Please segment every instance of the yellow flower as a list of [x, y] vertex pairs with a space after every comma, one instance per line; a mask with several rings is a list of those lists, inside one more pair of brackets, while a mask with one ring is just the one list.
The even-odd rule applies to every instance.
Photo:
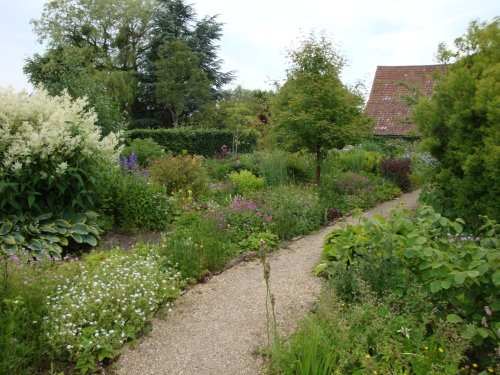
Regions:
[[473, 368], [478, 368], [478, 364], [474, 363], [472, 365]]
[[428, 349], [427, 345], [426, 347], [425, 345], [424, 350], [427, 351]]
[[493, 368], [489, 368], [486, 370], [490, 373], [493, 373], [494, 372]]
[[376, 375], [379, 373], [375, 370], [373, 370], [373, 374]]
[[444, 349], [440, 348], [438, 348], [438, 352], [443, 353], [444, 351]]
[[371, 355], [367, 353], [365, 356], [366, 359], [370, 359], [371, 357]]

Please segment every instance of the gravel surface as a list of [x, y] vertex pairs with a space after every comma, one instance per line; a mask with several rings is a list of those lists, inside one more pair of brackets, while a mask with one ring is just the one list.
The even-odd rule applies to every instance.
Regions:
[[[238, 265], [213, 278], [205, 284], [198, 284], [177, 300], [174, 310], [165, 319], [154, 319], [152, 332], [142, 339], [135, 349], [129, 349], [124, 352], [117, 363], [117, 373], [124, 375], [151, 375], [155, 374], [170, 375], [238, 375], [262, 373], [262, 360], [250, 353], [266, 343], [265, 287], [262, 266], [257, 259]], [[321, 280], [313, 275], [312, 270], [320, 260], [323, 238], [332, 230], [353, 221], [349, 218], [291, 243], [289, 247], [270, 255], [271, 273], [271, 290], [275, 297], [277, 319], [280, 332], [286, 334], [292, 332], [295, 324], [302, 314], [307, 313], [309, 304], [317, 298], [321, 288]], [[378, 214], [386, 215], [389, 209], [402, 202], [409, 208], [415, 207], [419, 191], [404, 195], [399, 199], [382, 204], [364, 213], [368, 217]]]

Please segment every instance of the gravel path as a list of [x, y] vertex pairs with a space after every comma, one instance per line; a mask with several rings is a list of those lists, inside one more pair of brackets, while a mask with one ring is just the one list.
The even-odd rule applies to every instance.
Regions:
[[[141, 341], [136, 348], [127, 350], [118, 360], [117, 374], [128, 375], [225, 375], [261, 374], [262, 360], [251, 355], [252, 351], [266, 343], [265, 290], [262, 267], [258, 260], [242, 263], [211, 279], [207, 284], [198, 284], [177, 300], [175, 310], [164, 319], [155, 319], [152, 332]], [[311, 271], [318, 263], [321, 255], [323, 238], [332, 230], [352, 221], [347, 219], [294, 242], [289, 247], [271, 255], [271, 290], [275, 297], [277, 319], [280, 333], [292, 332], [295, 323], [299, 317], [307, 312], [309, 303], [315, 300], [321, 290], [321, 280], [313, 275]], [[364, 213], [368, 217], [378, 214], [387, 214], [388, 210], [402, 201], [409, 208], [415, 208], [419, 190], [402, 196], [400, 199], [384, 203]]]

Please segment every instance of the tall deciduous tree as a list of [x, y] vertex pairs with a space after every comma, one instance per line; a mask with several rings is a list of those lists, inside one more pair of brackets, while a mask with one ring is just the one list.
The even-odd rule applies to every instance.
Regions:
[[324, 36], [317, 37], [312, 34], [303, 40], [298, 48], [289, 52], [290, 67], [287, 73], [287, 80], [279, 89], [274, 102], [274, 118], [276, 125], [276, 130], [286, 146], [297, 149], [304, 148], [316, 155], [316, 182], [319, 183], [321, 173], [320, 166], [322, 157], [325, 151], [332, 148], [342, 148], [346, 145], [358, 142], [368, 133], [373, 123], [364, 116], [362, 111], [363, 99], [361, 94], [349, 88], [342, 83], [339, 76], [341, 71], [345, 64], [345, 60], [333, 47], [332, 43]]
[[178, 127], [181, 116], [188, 113], [190, 108], [202, 106], [203, 102], [210, 99], [210, 82], [206, 74], [199, 66], [199, 59], [197, 55], [193, 53], [187, 44], [181, 41], [174, 41], [172, 42], [166, 42], [164, 46], [159, 52], [159, 59], [156, 63], [157, 75], [157, 81], [155, 84], [155, 91], [157, 100], [171, 115], [172, 123], [174, 127]]
[[[58, 94], [65, 88], [74, 97], [84, 94], [97, 103], [106, 101], [106, 95], [110, 95], [118, 110], [115, 114], [128, 113], [129, 120], [145, 119], [144, 124], [151, 118], [159, 126], [172, 126], [170, 112], [165, 109], [164, 102], [159, 102], [156, 90], [158, 80], [156, 63], [161, 59], [159, 52], [166, 42], [183, 41], [198, 58], [198, 66], [206, 75], [210, 84], [212, 98], [219, 97], [223, 85], [232, 79], [232, 73], [222, 73], [217, 43], [222, 34], [222, 24], [217, 21], [215, 16], [198, 19], [193, 6], [184, 4], [184, 0], [55, 0], [46, 2], [41, 18], [31, 21], [40, 42], [47, 42], [48, 50], [42, 55], [36, 55], [28, 61], [25, 70], [32, 82], [47, 86], [51, 93]], [[192, 103], [186, 111], [190, 113], [196, 111], [201, 100]], [[100, 119], [110, 115], [101, 111], [111, 107], [102, 105], [102, 110], [96, 107]], [[72, 54], [85, 57], [85, 61], [74, 64]], [[77, 85], [82, 85], [81, 89], [77, 90]]]
[[465, 218], [467, 223], [479, 224], [478, 216], [482, 214], [500, 221], [500, 18], [496, 17], [490, 24], [472, 22], [465, 35], [455, 40], [455, 50], [449, 50], [442, 43], [439, 47], [438, 55], [443, 62], [455, 60], [448, 68], [446, 74], [440, 79], [431, 98], [421, 98], [414, 111], [414, 118], [424, 136], [424, 140], [432, 155], [440, 161], [428, 199], [435, 207], [448, 216]]

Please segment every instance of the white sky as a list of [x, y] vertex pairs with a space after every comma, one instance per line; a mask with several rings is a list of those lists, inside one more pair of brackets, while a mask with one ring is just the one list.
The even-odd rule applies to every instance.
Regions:
[[[250, 89], [270, 89], [270, 81], [283, 78], [287, 64], [285, 53], [301, 35], [307, 35], [312, 30], [326, 32], [350, 62], [343, 75], [344, 82], [351, 84], [359, 80], [364, 81], [369, 89], [377, 65], [420, 65], [436, 63], [434, 56], [439, 42], [443, 41], [451, 45], [454, 38], [463, 34], [472, 18], [489, 21], [500, 14], [500, 2], [496, 0], [351, 0], [345, 1], [311, 0], [190, 0], [200, 16], [219, 14], [219, 20], [225, 24], [223, 37], [220, 42], [219, 56], [224, 60], [223, 69], [237, 71], [236, 83]], [[37, 42], [28, 20], [40, 17], [44, 0], [0, 0], [0, 86], [12, 86], [17, 89], [32, 90], [21, 70], [25, 59], [44, 49]]]

